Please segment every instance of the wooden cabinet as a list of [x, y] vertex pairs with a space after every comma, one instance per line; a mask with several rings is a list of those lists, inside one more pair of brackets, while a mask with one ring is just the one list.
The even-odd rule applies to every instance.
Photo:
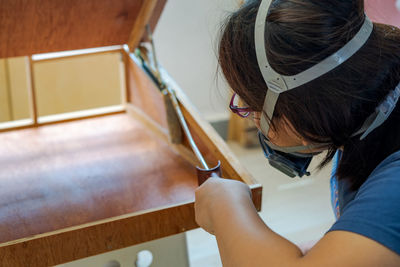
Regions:
[[[2, 127], [0, 135], [0, 261], [3, 266], [46, 266], [59, 264], [176, 234], [198, 227], [195, 222], [193, 204], [197, 180], [195, 166], [199, 164], [190, 149], [186, 138], [181, 144], [170, 144], [164, 103], [162, 94], [145, 73], [131, 52], [142, 38], [145, 25], [149, 23], [154, 27], [166, 1], [106, 0], [37, 0], [31, 1], [7, 0], [0, 3], [0, 57], [29, 56], [30, 67], [43, 60], [51, 60], [51, 54], [45, 59], [33, 55], [39, 53], [107, 46], [113, 45], [112, 49], [105, 49], [92, 53], [120, 53], [125, 63], [126, 102], [119, 109], [103, 110], [50, 120], [42, 118], [35, 105], [39, 97], [34, 87], [34, 75], [30, 75], [32, 117], [30, 121], [6, 129]], [[184, 116], [198, 146], [208, 162], [213, 166], [220, 160], [224, 177], [243, 181], [251, 187], [256, 208], [261, 209], [261, 187], [243, 167], [210, 125], [198, 115], [179, 87], [165, 70], [163, 78], [175, 91]], [[81, 53], [90, 53], [85, 49]]]

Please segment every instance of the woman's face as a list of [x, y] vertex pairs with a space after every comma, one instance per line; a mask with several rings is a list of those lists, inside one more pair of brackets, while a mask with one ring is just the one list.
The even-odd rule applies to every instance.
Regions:
[[[276, 129], [270, 127], [267, 138], [274, 144], [281, 147], [286, 147], [304, 145], [311, 145], [306, 141], [294, 130], [292, 125], [286, 120], [282, 119], [276, 123]], [[261, 112], [254, 112], [253, 117], [254, 122], [257, 128], [261, 130], [260, 122]]]
[[[275, 123], [276, 128], [270, 127], [267, 138], [274, 144], [280, 147], [308, 146], [313, 144], [301, 137], [299, 133], [297, 133], [291, 123], [284, 118]], [[260, 122], [261, 112], [253, 112], [253, 120], [257, 128], [261, 130]], [[299, 153], [311, 153], [320, 152], [326, 149], [319, 148], [309, 150], [299, 151]]]

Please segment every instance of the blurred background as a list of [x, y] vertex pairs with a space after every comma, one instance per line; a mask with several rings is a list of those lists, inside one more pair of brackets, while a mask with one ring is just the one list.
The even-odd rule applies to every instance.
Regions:
[[[256, 146], [255, 127], [250, 121], [236, 118], [229, 113], [228, 104], [231, 95], [230, 90], [222, 77], [218, 76], [217, 67], [217, 45], [220, 27], [225, 17], [239, 6], [241, 1], [233, 0], [168, 0], [154, 34], [155, 45], [159, 61], [183, 89], [201, 115], [213, 125], [245, 166], [263, 186], [263, 208], [260, 215], [271, 228], [295, 243], [300, 244], [320, 239], [335, 220], [330, 205], [329, 179], [330, 175], [330, 166], [319, 172], [314, 170], [312, 176], [301, 179], [290, 179], [270, 167], [264, 157], [261, 150]], [[38, 115], [43, 118], [88, 109], [117, 106], [124, 102], [123, 95], [124, 89], [123, 64], [119, 52], [97, 55], [89, 55], [82, 57], [73, 57], [35, 63], [33, 75], [36, 91]], [[0, 122], [8, 122], [25, 120], [30, 118], [29, 94], [28, 59], [24, 57], [0, 59]], [[187, 233], [188, 248], [190, 265], [194, 267], [207, 266], [221, 266], [215, 238], [199, 228]], [[392, 0], [366, 0], [366, 11], [372, 20], [400, 26], [400, 1]], [[318, 159], [314, 159], [312, 166], [316, 166]]]

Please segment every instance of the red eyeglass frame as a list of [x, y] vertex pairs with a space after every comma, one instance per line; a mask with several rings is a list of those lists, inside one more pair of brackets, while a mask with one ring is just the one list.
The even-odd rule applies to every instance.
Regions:
[[235, 105], [234, 106], [234, 101], [237, 94], [235, 92], [232, 96], [229, 106], [230, 110], [234, 113], [243, 118], [244, 118], [248, 117], [253, 110], [251, 108], [247, 107], [239, 107]]

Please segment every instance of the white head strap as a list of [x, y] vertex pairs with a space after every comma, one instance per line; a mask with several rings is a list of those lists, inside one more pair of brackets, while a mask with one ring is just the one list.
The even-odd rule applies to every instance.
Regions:
[[[362, 26], [356, 35], [346, 44], [336, 52], [310, 68], [298, 74], [291, 76], [282, 75], [276, 72], [270, 65], [268, 61], [265, 46], [265, 26], [267, 16], [272, 0], [262, 0], [258, 10], [255, 25], [255, 46], [258, 65], [266, 84], [268, 88], [264, 103], [263, 110], [267, 116], [261, 116], [260, 124], [264, 136], [267, 136], [270, 126], [267, 118], [272, 119], [276, 103], [280, 94], [289, 90], [294, 89], [311, 81], [325, 74], [340, 65], [352, 56], [364, 45], [371, 35], [373, 28], [373, 24], [369, 18], [365, 15], [365, 20]], [[278, 149], [283, 152], [293, 151], [293, 148], [287, 147]], [[305, 146], [301, 150], [310, 148]], [[299, 151], [300, 147], [296, 147], [296, 150]]]

